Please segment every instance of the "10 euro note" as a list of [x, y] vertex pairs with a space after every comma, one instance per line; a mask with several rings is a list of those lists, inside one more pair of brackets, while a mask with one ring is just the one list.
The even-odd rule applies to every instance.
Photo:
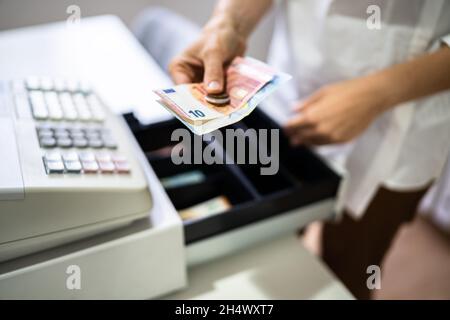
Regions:
[[239, 121], [253, 111], [256, 106], [283, 83], [289, 80], [291, 77], [284, 73], [276, 71], [264, 63], [249, 57], [243, 58], [237, 56], [226, 70], [226, 91], [230, 98], [230, 102], [225, 105], [217, 106], [206, 101], [205, 96], [208, 94], [201, 83], [185, 84], [165, 89], [155, 90], [154, 92], [161, 98], [158, 102], [182, 122], [194, 133], [200, 135], [211, 132], [222, 127], [232, 124]]

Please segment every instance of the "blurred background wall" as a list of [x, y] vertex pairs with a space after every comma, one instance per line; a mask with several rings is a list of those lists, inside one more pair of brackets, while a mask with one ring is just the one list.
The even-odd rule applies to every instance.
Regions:
[[[0, 30], [16, 28], [37, 24], [65, 20], [68, 16], [65, 9], [70, 5], [78, 5], [81, 9], [81, 16], [85, 17], [104, 14], [113, 14], [119, 16], [128, 26], [139, 12], [149, 6], [164, 6], [187, 17], [199, 25], [203, 25], [210, 15], [215, 4], [216, 0], [129, 0], [125, 1], [97, 0], [96, 1], [82, 0], [0, 0]], [[248, 54], [257, 58], [264, 59], [266, 55], [267, 49], [272, 31], [272, 17], [269, 15], [260, 25], [251, 38]]]

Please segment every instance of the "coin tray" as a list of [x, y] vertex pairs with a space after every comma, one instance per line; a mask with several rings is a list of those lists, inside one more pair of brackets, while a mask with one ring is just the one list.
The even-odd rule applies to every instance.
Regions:
[[[185, 221], [185, 242], [188, 244], [246, 225], [324, 200], [335, 198], [340, 178], [310, 149], [303, 147], [291, 147], [287, 138], [282, 131], [263, 111], [256, 109], [253, 113], [238, 123], [221, 129], [224, 139], [221, 145], [222, 151], [226, 153], [226, 129], [279, 129], [279, 171], [273, 175], [261, 175], [261, 164], [185, 164], [175, 165], [169, 154], [161, 155], [156, 151], [161, 148], [173, 146], [176, 142], [171, 141], [172, 132], [176, 129], [184, 127], [179, 120], [173, 119], [148, 125], [141, 125], [132, 114], [126, 114], [125, 118], [147, 157], [150, 164], [160, 179], [189, 171], [200, 170], [207, 178], [202, 182], [183, 187], [167, 188], [166, 191], [176, 209], [183, 209], [221, 195], [227, 196], [233, 207], [224, 213], [198, 219]], [[247, 146], [247, 153], [257, 145], [250, 142]], [[272, 152], [273, 148], [269, 143], [267, 151]]]

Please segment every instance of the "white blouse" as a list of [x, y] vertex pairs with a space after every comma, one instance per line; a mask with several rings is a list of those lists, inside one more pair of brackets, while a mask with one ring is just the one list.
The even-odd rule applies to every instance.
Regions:
[[[269, 56], [270, 63], [294, 76], [294, 80], [280, 90], [262, 107], [282, 123], [291, 116], [292, 103], [305, 98], [324, 85], [364, 75], [410, 59], [423, 53], [435, 50], [444, 43], [450, 46], [450, 1], [436, 0], [398, 0], [394, 1], [372, 0], [291, 0], [282, 2], [277, 14], [276, 28]], [[340, 146], [318, 148], [319, 152], [342, 162], [346, 172], [344, 181], [341, 186], [338, 209], [345, 208], [358, 218], [363, 214], [380, 185], [396, 190], [412, 190], [424, 187], [440, 175], [450, 151], [450, 91], [433, 96], [402, 104], [383, 114], [356, 140]], [[380, 29], [369, 28], [367, 20], [373, 18], [373, 11], [367, 11], [370, 5], [378, 6], [380, 14]]]

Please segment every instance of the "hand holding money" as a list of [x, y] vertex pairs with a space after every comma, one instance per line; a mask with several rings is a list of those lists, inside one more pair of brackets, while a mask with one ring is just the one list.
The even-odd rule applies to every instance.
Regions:
[[175, 84], [198, 83], [203, 82], [205, 90], [211, 94], [220, 94], [224, 89], [224, 66], [227, 65], [236, 57], [244, 54], [248, 37], [236, 29], [236, 24], [230, 23], [229, 19], [222, 16], [213, 16], [204, 27], [198, 39], [182, 53], [178, 56], [174, 58], [169, 67], [169, 71]]
[[277, 71], [260, 61], [250, 58], [235, 57], [226, 71], [226, 92], [213, 94], [208, 92], [203, 83], [193, 83], [180, 85], [170, 88], [155, 90], [156, 94], [161, 98], [160, 103], [196, 134], [204, 134], [239, 121], [253, 111], [256, 106], [284, 82], [290, 79], [289, 75]]

